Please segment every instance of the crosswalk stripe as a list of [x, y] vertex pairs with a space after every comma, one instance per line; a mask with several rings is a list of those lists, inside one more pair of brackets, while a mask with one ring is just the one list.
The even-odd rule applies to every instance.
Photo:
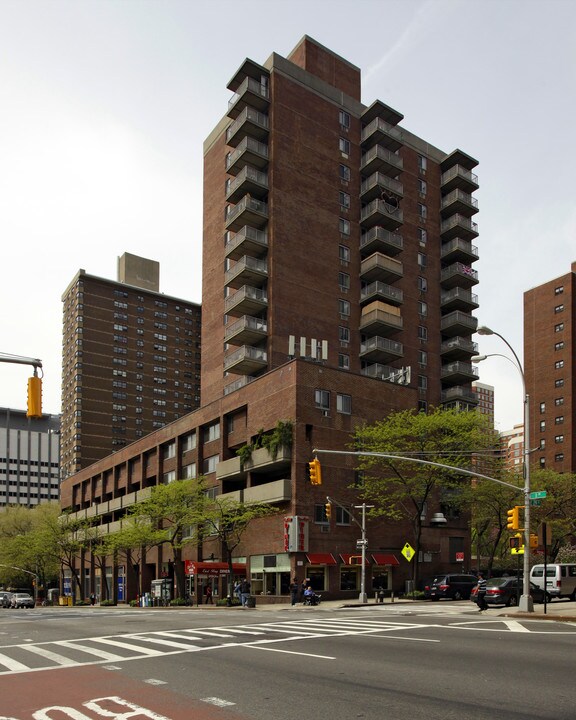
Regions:
[[161, 651], [150, 648], [144, 647], [106, 638], [99, 637], [97, 638], [90, 638], [90, 640], [97, 643], [101, 643], [133, 651], [139, 654], [154, 656], [158, 656], [163, 654]]
[[27, 651], [40, 656], [59, 665], [65, 666], [78, 664], [76, 661], [54, 652], [41, 645], [28, 645], [22, 647]]
[[58, 641], [57, 645], [67, 648], [98, 657], [103, 660], [112, 661], [118, 661], [123, 659], [123, 657], [106, 651], [101, 649], [93, 648], [70, 641]]
[[17, 671], [28, 670], [29, 667], [3, 654], [0, 654], [0, 664], [7, 668], [11, 671]]
[[185, 643], [168, 640], [167, 638], [158, 637], [157, 635], [130, 635], [128, 639], [149, 643], [161, 645], [167, 647], [182, 649], [191, 649], [196, 647], [190, 643]]

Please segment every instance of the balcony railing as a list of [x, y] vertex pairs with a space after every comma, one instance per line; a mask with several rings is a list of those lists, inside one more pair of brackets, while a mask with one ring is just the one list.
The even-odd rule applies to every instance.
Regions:
[[469, 264], [479, 259], [478, 248], [469, 241], [458, 237], [444, 243], [441, 247], [441, 258], [445, 261], [458, 261]]
[[268, 274], [268, 268], [267, 261], [258, 259], [248, 256], [244, 256], [237, 261], [229, 270], [225, 272], [225, 284], [231, 286], [235, 286], [235, 280], [237, 288], [245, 283], [254, 284], [258, 283], [261, 284], [267, 280]]
[[224, 394], [225, 396], [229, 394], [238, 390], [247, 385], [255, 379], [251, 376], [245, 375], [230, 383], [224, 387]]
[[238, 174], [234, 179], [229, 179], [226, 183], [226, 198], [228, 202], [236, 203], [244, 194], [249, 194], [264, 197], [268, 191], [268, 174], [254, 168], [247, 164]]
[[243, 344], [254, 342], [266, 335], [267, 331], [267, 324], [266, 320], [247, 315], [245, 315], [225, 327], [225, 341], [227, 342], [235, 338], [242, 338]]
[[474, 317], [461, 311], [454, 311], [441, 318], [441, 331], [446, 334], [455, 335], [459, 335], [475, 332], [479, 321]]
[[401, 157], [377, 144], [362, 156], [361, 163], [361, 169], [363, 173], [370, 174], [373, 172], [380, 171], [395, 178], [403, 169], [403, 161]]
[[227, 128], [226, 135], [227, 144], [235, 147], [243, 138], [247, 134], [258, 139], [265, 137], [269, 130], [269, 119], [267, 115], [262, 113], [251, 107], [245, 107], [234, 122]]
[[245, 225], [234, 234], [230, 233], [226, 233], [225, 240], [225, 256], [235, 260], [245, 254], [250, 254], [253, 256], [265, 253], [268, 247], [268, 240], [267, 233], [250, 226]]
[[456, 236], [470, 239], [478, 236], [478, 225], [469, 218], [460, 214], [456, 214], [441, 223], [441, 235], [446, 239], [451, 239]]
[[402, 235], [388, 231], [384, 228], [378, 226], [372, 228], [366, 232], [362, 233], [360, 244], [360, 249], [362, 253], [372, 253], [376, 251], [383, 251], [389, 255], [395, 255], [399, 253], [403, 250], [403, 239]]
[[249, 346], [243, 346], [225, 357], [223, 366], [225, 371], [231, 370], [241, 372], [244, 374], [255, 371], [267, 364], [267, 354], [266, 350]]
[[441, 205], [442, 214], [445, 215], [449, 213], [459, 213], [470, 216], [478, 212], [478, 201], [471, 195], [459, 189], [455, 189], [442, 198]]
[[364, 359], [385, 360], [391, 360], [402, 357], [404, 352], [402, 343], [386, 338], [378, 336], [374, 336], [361, 343], [360, 354]]
[[370, 282], [379, 280], [383, 282], [394, 282], [403, 277], [403, 263], [400, 261], [378, 252], [376, 252], [362, 260], [360, 270], [361, 278], [366, 282]]
[[441, 175], [441, 186], [444, 191], [449, 191], [455, 188], [459, 188], [467, 192], [471, 192], [478, 188], [478, 176], [460, 165], [455, 165], [444, 173]]
[[441, 293], [441, 306], [443, 310], [456, 309], [470, 310], [478, 308], [478, 296], [467, 289], [460, 287], [456, 287], [449, 291]]
[[[228, 229], [234, 230], [236, 226], [240, 229], [249, 219], [251, 225], [265, 225], [268, 219], [268, 204], [245, 195], [236, 206], [227, 206], [227, 212], [225, 224]], [[243, 215], [246, 214], [246, 219]]]
[[374, 198], [381, 197], [382, 191], [387, 190], [391, 193], [399, 196], [403, 196], [403, 184], [399, 181], [384, 174], [379, 172], [375, 172], [366, 179], [362, 181], [361, 188], [361, 195], [366, 202]]
[[367, 302], [376, 300], [380, 298], [395, 305], [399, 305], [403, 303], [403, 291], [399, 288], [387, 284], [380, 281], [375, 281], [361, 289], [361, 302]]
[[390, 149], [395, 150], [402, 146], [403, 142], [402, 137], [402, 132], [400, 128], [393, 126], [380, 118], [376, 118], [362, 129], [361, 140], [363, 145], [377, 142]]
[[255, 311], [260, 311], [267, 306], [267, 293], [265, 289], [250, 287], [252, 286], [244, 286], [232, 295], [226, 298], [224, 305], [225, 312], [229, 314], [233, 314], [234, 310], [238, 310], [240, 315], [249, 314]]
[[468, 338], [456, 336], [442, 342], [440, 348], [441, 355], [448, 357], [464, 357], [478, 354], [478, 344], [472, 341]]
[[441, 393], [441, 399], [442, 403], [446, 403], [460, 400], [469, 404], [478, 404], [478, 396], [471, 389], [464, 387], [456, 386], [446, 390]]
[[478, 273], [471, 267], [462, 263], [457, 262], [441, 270], [441, 283], [444, 288], [450, 288], [458, 286], [463, 287], [469, 287], [478, 283]]
[[392, 198], [390, 202], [385, 200], [375, 199], [362, 208], [361, 215], [361, 223], [366, 227], [377, 225], [385, 227], [390, 230], [396, 230], [403, 222], [403, 214], [396, 199]]
[[269, 94], [268, 85], [248, 76], [241, 84], [236, 92], [229, 101], [228, 106], [228, 116], [235, 118], [239, 115], [246, 105], [253, 106], [259, 110], [265, 109], [269, 103]]
[[239, 144], [235, 150], [227, 155], [226, 160], [226, 171], [230, 174], [237, 174], [245, 164], [249, 164], [261, 168], [266, 166], [268, 162], [268, 145], [248, 136], [247, 135]]

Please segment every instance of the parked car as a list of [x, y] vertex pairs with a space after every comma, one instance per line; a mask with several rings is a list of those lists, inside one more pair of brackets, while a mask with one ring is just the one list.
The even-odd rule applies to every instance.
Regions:
[[476, 576], [469, 574], [445, 574], [436, 576], [430, 583], [425, 584], [424, 589], [424, 593], [425, 599], [436, 601], [442, 598], [448, 598], [456, 600], [468, 599], [472, 590], [478, 582]]
[[0, 607], [6, 608], [10, 607], [11, 603], [12, 593], [7, 591], [0, 591]]
[[35, 604], [33, 597], [27, 593], [13, 593], [11, 600], [11, 608], [34, 608]]
[[[549, 563], [546, 567], [546, 588], [549, 599], [555, 598], [568, 597], [574, 602], [576, 599], [576, 564], [564, 563]], [[531, 580], [541, 588], [544, 588], [544, 564], [537, 564], [532, 567], [530, 575]]]
[[[523, 589], [523, 581], [521, 577], [519, 581], [517, 577], [501, 577], [499, 578], [491, 578], [486, 581], [487, 590], [485, 598], [487, 605], [495, 605], [516, 606]], [[530, 594], [534, 603], [544, 603], [544, 591], [532, 582], [530, 584]], [[470, 601], [477, 602], [477, 588], [475, 587], [471, 592]]]

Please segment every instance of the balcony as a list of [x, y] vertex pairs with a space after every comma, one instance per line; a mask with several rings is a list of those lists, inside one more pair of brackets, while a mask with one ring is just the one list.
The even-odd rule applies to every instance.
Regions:
[[250, 346], [244, 345], [225, 357], [223, 365], [225, 371], [231, 372], [237, 374], [242, 374], [246, 375], [257, 372], [267, 367], [267, 355], [266, 350]]
[[404, 352], [402, 343], [386, 338], [378, 336], [374, 336], [361, 343], [360, 356], [363, 360], [373, 361], [378, 363], [392, 361], [403, 357]]
[[403, 169], [403, 161], [401, 157], [379, 145], [376, 145], [365, 153], [362, 157], [361, 162], [361, 172], [365, 175], [371, 175], [377, 171], [395, 178]]
[[268, 270], [267, 261], [250, 257], [251, 256], [244, 256], [237, 261], [230, 269], [225, 272], [225, 285], [236, 289], [246, 285], [250, 285], [256, 287], [261, 286], [267, 281], [268, 275]]
[[403, 184], [397, 180], [381, 173], [377, 172], [361, 182], [361, 200], [366, 203], [376, 199], [381, 199], [383, 193], [395, 195], [399, 197], [403, 197]]
[[[220, 494], [219, 498], [224, 500], [229, 499], [236, 502], [253, 503], [267, 503], [272, 504], [289, 501], [292, 497], [291, 490], [292, 485], [290, 479], [282, 479], [264, 483], [227, 493]], [[226, 478], [230, 480], [235, 478]], [[240, 475], [238, 479], [242, 479]]]
[[442, 288], [449, 289], [456, 287], [469, 288], [478, 283], [478, 273], [469, 266], [462, 263], [455, 263], [441, 270], [441, 282]]
[[268, 207], [267, 203], [261, 201], [245, 195], [236, 206], [227, 206], [227, 214], [225, 222], [226, 229], [230, 231], [238, 231], [246, 225], [260, 229], [266, 226], [268, 219]]
[[254, 316], [259, 314], [266, 310], [268, 305], [266, 290], [249, 286], [244, 286], [235, 293], [225, 299], [224, 309], [225, 313], [236, 317], [240, 317], [244, 315], [250, 315]]
[[370, 282], [378, 280], [384, 282], [394, 282], [403, 277], [403, 263], [400, 261], [377, 252], [361, 261], [360, 275], [363, 281]]
[[361, 369], [360, 374], [364, 376], [380, 380], [390, 380], [398, 374], [399, 370], [400, 369], [379, 363], [372, 363]]
[[444, 240], [449, 240], [458, 237], [468, 240], [478, 237], [478, 225], [469, 218], [459, 214], [456, 214], [443, 221], [441, 224], [441, 235]]
[[403, 236], [393, 233], [381, 227], [374, 227], [364, 233], [363, 231], [360, 242], [360, 249], [362, 254], [377, 252], [380, 251], [387, 255], [396, 255], [403, 251]]
[[446, 292], [441, 293], [441, 309], [444, 311], [463, 310], [467, 312], [471, 312], [479, 307], [478, 300], [478, 296], [469, 290], [460, 287], [456, 287]]
[[234, 457], [216, 464], [216, 479], [240, 479], [246, 476], [247, 472], [262, 474], [272, 470], [277, 471], [289, 470], [291, 463], [291, 450], [284, 448], [280, 448], [277, 454], [274, 458], [266, 448], [258, 448], [252, 452], [250, 459], [246, 461], [242, 464], [239, 457]]
[[372, 201], [361, 210], [361, 222], [363, 227], [368, 228], [376, 226], [380, 226], [392, 231], [394, 231], [403, 224], [403, 213], [399, 206], [399, 200], [391, 195], [388, 199], [377, 199]]
[[397, 333], [403, 329], [403, 319], [401, 315], [384, 309], [385, 303], [380, 303], [376, 302], [363, 309], [359, 327], [361, 331], [374, 336], [388, 336]]
[[469, 241], [459, 238], [455, 238], [441, 245], [441, 259], [445, 262], [454, 262], [458, 261], [466, 265], [470, 265], [479, 259], [478, 248]]
[[478, 319], [461, 311], [454, 311], [441, 318], [441, 333], [449, 337], [470, 335], [476, 331], [478, 323]]
[[250, 137], [245, 137], [239, 144], [235, 150], [227, 155], [226, 160], [226, 172], [232, 175], [237, 175], [245, 165], [250, 165], [261, 170], [267, 167], [269, 158], [268, 153], [268, 145]]
[[443, 360], [448, 360], [467, 359], [474, 355], [478, 355], [478, 344], [472, 341], [468, 338], [456, 336], [441, 342], [440, 353]]
[[268, 85], [260, 81], [250, 77], [246, 77], [228, 103], [228, 109], [227, 116], [233, 119], [237, 118], [244, 109], [249, 106], [261, 112], [266, 112], [269, 106], [269, 94]]
[[244, 196], [248, 194], [258, 199], [263, 199], [267, 196], [269, 187], [268, 182], [268, 173], [260, 171], [248, 165], [246, 165], [234, 179], [228, 179], [226, 183], [226, 201], [232, 203], [236, 203]]
[[251, 107], [245, 107], [234, 122], [229, 126], [226, 132], [226, 141], [229, 146], [236, 147], [245, 137], [249, 136], [263, 142], [267, 139], [269, 131], [269, 119], [267, 115], [258, 111]]
[[243, 376], [229, 384], [224, 387], [224, 396], [228, 395], [244, 387], [254, 380], [255, 378], [248, 376]]
[[362, 145], [365, 149], [369, 149], [375, 145], [380, 145], [393, 152], [397, 151], [403, 144], [401, 129], [389, 124], [378, 116], [362, 129], [361, 140]]
[[256, 257], [263, 255], [268, 251], [268, 238], [266, 232], [249, 226], [244, 226], [234, 234], [227, 233], [225, 243], [225, 254], [227, 258], [236, 260], [247, 254]]
[[472, 382], [473, 381], [478, 380], [478, 375], [474, 367], [469, 363], [457, 361], [446, 365], [443, 365], [441, 369], [441, 380], [444, 385], [460, 385]]
[[236, 345], [252, 344], [260, 342], [267, 336], [267, 323], [266, 320], [246, 315], [225, 327], [224, 341]]
[[441, 215], [444, 217], [457, 213], [465, 216], [470, 217], [478, 212], [478, 201], [469, 194], [459, 189], [455, 189], [447, 195], [442, 198], [441, 203]]
[[379, 281], [375, 281], [364, 287], [361, 290], [360, 302], [363, 304], [378, 300], [395, 305], [401, 305], [403, 302], [403, 291], [400, 289]]
[[470, 405], [478, 405], [478, 396], [469, 388], [456, 386], [441, 392], [441, 400], [442, 404], [452, 404], [456, 405], [463, 403]]
[[459, 189], [466, 193], [471, 193], [479, 188], [478, 179], [477, 175], [460, 165], [456, 165], [451, 168], [442, 174], [441, 179], [441, 186], [442, 192], [447, 193], [455, 189]]

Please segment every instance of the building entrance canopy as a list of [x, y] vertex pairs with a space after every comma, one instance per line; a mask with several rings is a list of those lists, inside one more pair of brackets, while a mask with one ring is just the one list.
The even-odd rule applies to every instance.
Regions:
[[[205, 562], [191, 561], [187, 560], [185, 563], [185, 573], [190, 576], [205, 577], [218, 577], [224, 575], [229, 575], [229, 564], [221, 562]], [[246, 576], [246, 564], [242, 563], [233, 563], [232, 567], [234, 575]]]

